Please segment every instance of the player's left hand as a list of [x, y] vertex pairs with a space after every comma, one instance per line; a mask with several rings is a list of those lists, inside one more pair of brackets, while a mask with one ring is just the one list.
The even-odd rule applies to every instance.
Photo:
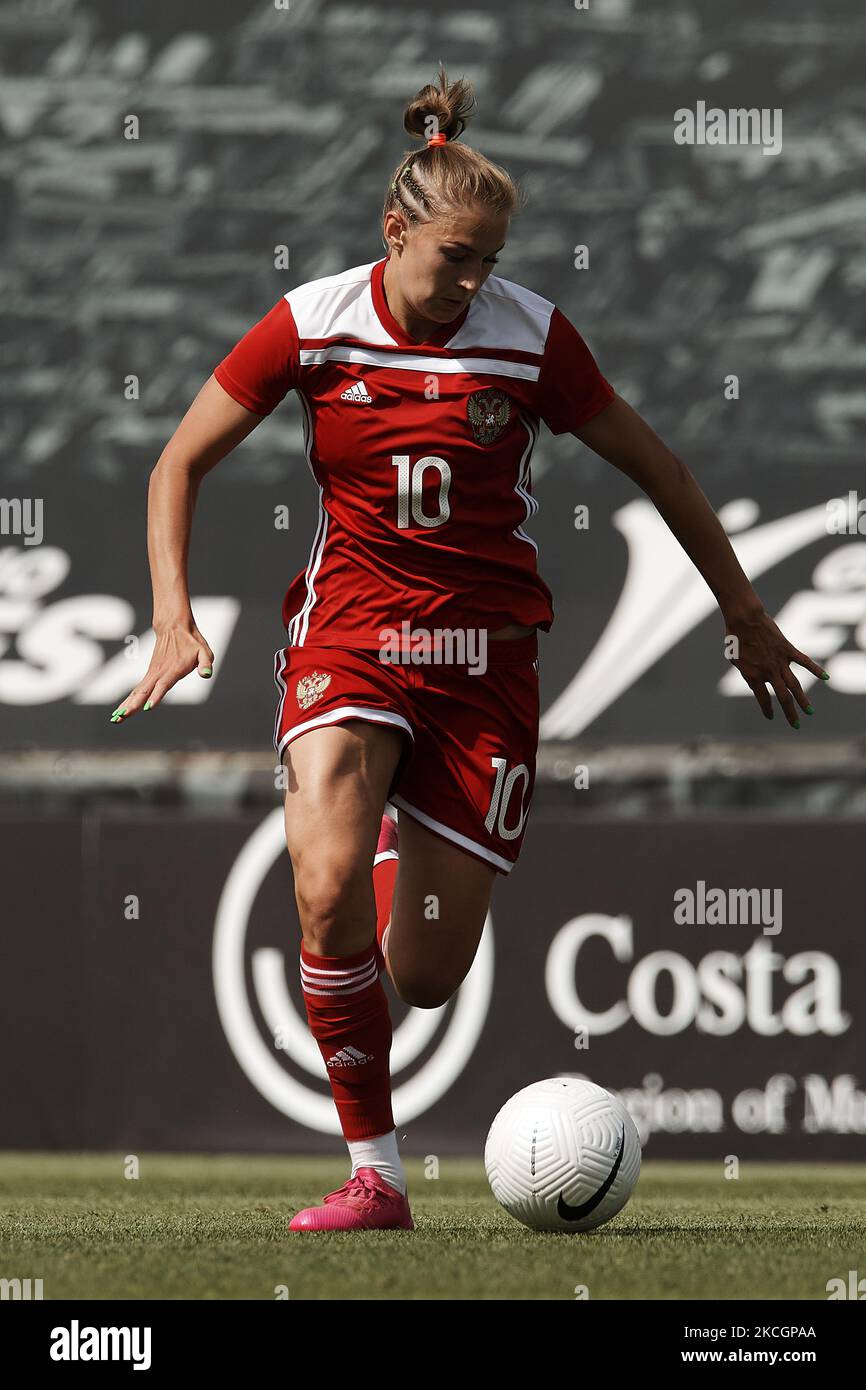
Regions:
[[797, 729], [799, 722], [795, 701], [805, 713], [811, 715], [813, 710], [790, 666], [792, 662], [802, 666], [819, 678], [828, 681], [829, 675], [817, 662], [793, 646], [766, 612], [762, 610], [756, 617], [725, 620], [726, 635], [737, 638], [738, 655], [730, 659], [752, 691], [765, 717], [773, 719], [772, 699], [766, 684], [772, 686], [789, 724]]

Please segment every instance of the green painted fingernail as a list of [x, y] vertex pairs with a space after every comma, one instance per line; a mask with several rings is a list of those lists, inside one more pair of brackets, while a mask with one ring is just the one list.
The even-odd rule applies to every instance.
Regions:
[[800, 728], [800, 721], [798, 720], [794, 722], [793, 726], [796, 730]]
[[807, 705], [806, 709], [806, 713], [810, 716], [814, 714], [814, 710], [811, 705]]
[[149, 699], [143, 707], [144, 711], [150, 710], [151, 706], [151, 702]]
[[829, 673], [825, 672], [822, 672], [821, 677], [821, 679], [825, 680], [829, 680], [830, 678]]
[[212, 675], [212, 667], [208, 666], [201, 669], [200, 674], [203, 676], [208, 676]]

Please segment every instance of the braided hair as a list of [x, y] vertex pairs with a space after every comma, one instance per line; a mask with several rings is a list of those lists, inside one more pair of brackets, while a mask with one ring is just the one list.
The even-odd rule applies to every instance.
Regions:
[[440, 216], [449, 209], [481, 203], [494, 215], [503, 213], [509, 216], [521, 210], [522, 192], [506, 171], [469, 146], [456, 143], [476, 105], [471, 84], [463, 77], [449, 84], [444, 67], [440, 62], [437, 85], [427, 84], [407, 105], [404, 112], [404, 128], [410, 135], [427, 140], [436, 133], [443, 133], [446, 142], [414, 150], [403, 156], [390, 183], [383, 208], [383, 218], [389, 211], [399, 210], [410, 225], [418, 225]]

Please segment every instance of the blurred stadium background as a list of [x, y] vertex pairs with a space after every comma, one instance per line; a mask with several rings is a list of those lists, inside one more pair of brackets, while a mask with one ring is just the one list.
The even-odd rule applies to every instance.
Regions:
[[[444, 63], [475, 83], [480, 112], [464, 137], [522, 181], [528, 198], [497, 271], [553, 299], [585, 335], [607, 377], [690, 466], [725, 522], [769, 612], [831, 675], [811, 720], [768, 723], [722, 653], [722, 624], [708, 591], [642, 494], [572, 437], [542, 433], [532, 463], [541, 572], [555, 593], [556, 623], [541, 645], [543, 727], [535, 802], [521, 863], [495, 890], [485, 943], [464, 990], [441, 1012], [395, 1010], [395, 1109], [405, 1154], [479, 1153], [492, 1115], [512, 1091], [547, 1074], [578, 1072], [625, 1094], [652, 1158], [857, 1160], [866, 1134], [862, 861], [866, 810], [866, 534], [829, 534], [826, 501], [863, 487], [866, 118], [861, 80], [866, 18], [857, 0], [595, 1], [583, 12], [569, 3], [367, 4], [233, 0], [24, 0], [0, 5], [4, 328], [0, 565], [3, 1096], [0, 1148], [344, 1153], [317, 1050], [307, 1036], [296, 978], [298, 930], [271, 745], [282, 592], [308, 557], [316, 512], [293, 395], [206, 479], [197, 504], [190, 569], [194, 614], [217, 655], [213, 681], [188, 677], [157, 711], [113, 728], [108, 715], [146, 668], [152, 640], [144, 526], [148, 473], [212, 367], [287, 288], [381, 256], [379, 216], [386, 180], [403, 149], [402, 106]], [[677, 146], [673, 112], [697, 104], [783, 111], [783, 148]], [[695, 885], [783, 890], [782, 929], [675, 923], [673, 893]], [[43, 501], [42, 534], [23, 535], [14, 499]], [[279, 506], [291, 509], [288, 531], [273, 524]]]

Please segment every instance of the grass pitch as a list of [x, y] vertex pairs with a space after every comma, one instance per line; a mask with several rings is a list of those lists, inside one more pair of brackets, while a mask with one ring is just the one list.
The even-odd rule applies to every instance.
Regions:
[[866, 1166], [742, 1163], [738, 1180], [725, 1180], [721, 1164], [646, 1161], [634, 1198], [612, 1222], [592, 1234], [536, 1235], [512, 1220], [493, 1200], [480, 1161], [442, 1158], [439, 1179], [426, 1180], [420, 1159], [406, 1163], [415, 1232], [288, 1233], [287, 1220], [302, 1206], [316, 1204], [349, 1176], [347, 1160], [286, 1157], [142, 1155], [139, 1179], [125, 1179], [122, 1155], [0, 1153], [0, 1278], [42, 1278], [45, 1299], [263, 1299], [326, 1300], [366, 1299], [574, 1300], [576, 1285], [586, 1285], [591, 1299], [827, 1300], [826, 1282], [855, 1268], [866, 1276]]

